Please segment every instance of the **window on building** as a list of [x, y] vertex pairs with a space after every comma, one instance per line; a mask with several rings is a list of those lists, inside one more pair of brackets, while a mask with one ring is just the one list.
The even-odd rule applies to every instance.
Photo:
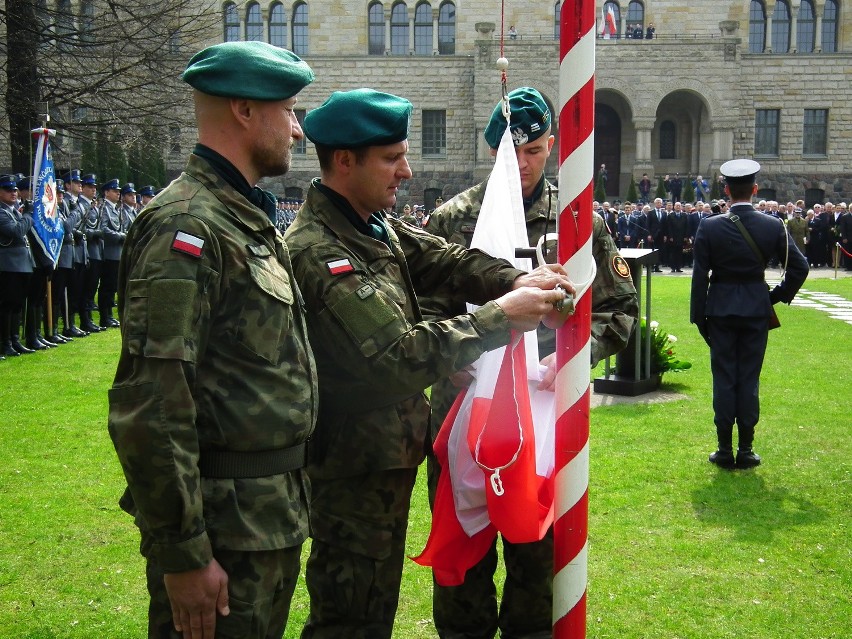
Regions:
[[810, 188], [805, 190], [804, 199], [806, 208], [812, 208], [814, 204], [821, 204], [825, 202], [825, 192], [823, 189], [815, 188]]
[[383, 55], [385, 51], [385, 32], [384, 11], [382, 3], [378, 2], [373, 2], [368, 9], [368, 23], [369, 55]]
[[256, 3], [251, 3], [247, 6], [246, 13], [246, 24], [245, 28], [246, 34], [245, 39], [248, 41], [263, 41], [263, 23], [260, 6]]
[[803, 154], [823, 156], [827, 155], [828, 124], [828, 109], [804, 109], [803, 137]]
[[[304, 136], [293, 145], [293, 155], [306, 155], [307, 147], [306, 139]], [[306, 109], [293, 109], [301, 128], [304, 130], [304, 120], [306, 113]]]
[[439, 10], [438, 31], [438, 40], [439, 54], [444, 55], [455, 55], [456, 10], [454, 2], [443, 2], [440, 6]]
[[416, 6], [415, 12], [414, 31], [414, 44], [415, 54], [420, 55], [432, 55], [432, 50], [433, 26], [432, 19], [432, 10], [430, 5], [426, 2], [422, 2]]
[[73, 47], [76, 34], [76, 23], [75, 16], [72, 9], [70, 0], [60, 0], [57, 4], [56, 31], [58, 42], [58, 47], [60, 51], [68, 51]]
[[812, 0], [801, 0], [797, 21], [797, 39], [796, 48], [799, 53], [810, 53], [814, 51], [815, 37], [815, 14]]
[[763, 156], [778, 156], [779, 150], [780, 109], [757, 109], [755, 121], [755, 154]]
[[750, 6], [749, 25], [749, 53], [762, 53], [765, 49], [766, 27], [766, 19], [765, 8], [763, 2], [759, 0], [751, 0]]
[[287, 44], [287, 34], [286, 13], [284, 7], [281, 3], [275, 2], [270, 6], [269, 17], [269, 43], [277, 47], [286, 48]]
[[179, 126], [173, 124], [169, 126], [169, 133], [170, 155], [179, 155], [181, 152], [181, 130]]
[[399, 2], [393, 5], [391, 13], [391, 53], [395, 55], [406, 55], [409, 51], [409, 32], [408, 9], [405, 3]]
[[775, 53], [788, 53], [790, 46], [791, 20], [791, 14], [789, 4], [783, 0], [777, 0], [772, 17], [772, 37], [771, 35], [772, 51]]
[[293, 8], [292, 31], [292, 42], [293, 44], [292, 51], [298, 55], [307, 55], [309, 43], [308, 30], [309, 25], [308, 20], [308, 7], [306, 3], [302, 2], [298, 2]]
[[422, 113], [422, 154], [424, 157], [429, 156], [446, 156], [446, 110], [424, 110]]
[[603, 4], [603, 15], [607, 15], [611, 7], [613, 13], [616, 26], [616, 33], [611, 36], [615, 38], [620, 38], [621, 34], [620, 30], [621, 20], [620, 7], [618, 2], [608, 1]]
[[822, 52], [831, 53], [837, 52], [838, 48], [838, 4], [836, 0], [825, 0], [822, 24]]
[[674, 122], [670, 120], [666, 120], [660, 124], [659, 139], [659, 155], [660, 159], [675, 159], [677, 146], [677, 131]]
[[231, 42], [239, 41], [240, 37], [240, 20], [237, 8], [234, 3], [228, 3], [223, 6], [224, 20], [224, 42]]
[[560, 39], [561, 29], [561, 0], [559, 0], [555, 3], [554, 10], [554, 37], [557, 41]]
[[627, 17], [626, 19], [628, 24], [632, 25], [639, 24], [644, 28], [644, 7], [643, 3], [637, 0], [631, 0], [628, 6]]
[[79, 37], [79, 41], [86, 43], [94, 43], [94, 24], [95, 8], [92, 0], [82, 0], [80, 4]]

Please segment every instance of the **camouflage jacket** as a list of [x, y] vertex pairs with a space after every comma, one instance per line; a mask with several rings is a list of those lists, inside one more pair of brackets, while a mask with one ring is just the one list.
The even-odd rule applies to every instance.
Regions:
[[120, 505], [135, 516], [141, 530], [143, 555], [154, 557], [167, 573], [204, 566], [211, 560], [211, 546], [237, 550], [267, 550], [301, 545], [308, 533], [308, 487], [303, 469], [276, 475], [237, 479], [201, 477], [198, 463], [220, 451], [235, 451], [249, 454], [291, 448], [305, 442], [312, 433], [318, 406], [316, 369], [308, 342], [303, 308], [285, 244], [265, 214], [230, 187], [201, 158], [192, 155], [185, 171], [139, 215], [129, 230], [119, 269], [119, 309], [123, 343], [113, 387], [109, 393], [109, 430], [129, 485]]
[[[621, 350], [626, 346], [638, 314], [638, 300], [626, 262], [622, 259], [600, 216], [593, 213], [593, 255], [598, 269], [592, 290], [591, 365], [596, 365], [600, 360]], [[485, 181], [461, 193], [439, 207], [430, 218], [426, 230], [451, 242], [466, 246], [470, 245], [487, 185]], [[559, 208], [557, 190], [546, 181], [541, 197], [532, 204], [526, 214], [526, 224], [530, 246], [535, 246], [544, 233], [555, 233]], [[432, 297], [421, 301], [426, 315], [430, 317], [449, 317], [464, 310], [464, 306], [442, 297]], [[543, 357], [555, 351], [555, 332], [543, 327], [538, 332], [539, 356]], [[549, 263], [557, 262], [556, 243], [549, 240], [546, 245], [545, 259]]]
[[[485, 351], [508, 343], [510, 336], [508, 320], [497, 304], [488, 301], [509, 290], [515, 278], [523, 273], [479, 251], [467, 251], [393, 218], [387, 220], [390, 245], [360, 233], [316, 186], [312, 185], [300, 213], [286, 235], [297, 279], [305, 297], [311, 341], [316, 356], [320, 382], [320, 409], [309, 469], [312, 477], [345, 477], [371, 471], [414, 467], [423, 461], [430, 410], [423, 390], [435, 381], [476, 360]], [[440, 292], [459, 303], [466, 299], [485, 304], [475, 312], [443, 321], [423, 322], [417, 299], [419, 295], [435, 295]]]

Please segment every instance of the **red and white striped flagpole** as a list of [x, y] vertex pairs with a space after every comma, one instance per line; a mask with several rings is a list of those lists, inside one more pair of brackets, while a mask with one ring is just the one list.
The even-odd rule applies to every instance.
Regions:
[[[576, 311], [557, 332], [557, 414], [556, 419], [553, 628], [553, 639], [580, 639], [586, 637], [586, 604], [588, 525], [589, 409], [589, 380], [591, 309], [591, 289], [576, 302]], [[559, 190], [558, 247], [559, 261], [567, 266], [569, 275], [577, 282], [587, 281], [593, 266], [591, 239], [593, 186], [594, 143], [595, 0], [574, 0], [562, 2], [560, 24], [559, 135]]]

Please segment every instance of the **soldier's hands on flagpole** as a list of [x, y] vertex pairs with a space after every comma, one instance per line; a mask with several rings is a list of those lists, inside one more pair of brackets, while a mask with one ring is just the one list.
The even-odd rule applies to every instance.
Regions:
[[464, 389], [470, 386], [474, 379], [472, 372], [473, 368], [471, 364], [464, 368], [450, 375], [449, 380], [453, 387], [459, 389]]
[[535, 330], [544, 317], [555, 310], [553, 305], [565, 299], [564, 291], [557, 289], [546, 290], [529, 286], [524, 286], [510, 292], [495, 300], [507, 316], [512, 329], [525, 332]]
[[546, 264], [536, 268], [532, 271], [516, 278], [513, 284], [513, 291], [523, 287], [533, 287], [546, 290], [551, 290], [558, 286], [560, 286], [572, 296], [577, 293], [563, 265], [559, 264]]

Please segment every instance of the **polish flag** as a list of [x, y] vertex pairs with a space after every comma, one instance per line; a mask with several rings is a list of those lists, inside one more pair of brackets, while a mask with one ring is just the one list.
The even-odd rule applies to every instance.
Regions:
[[[541, 540], [553, 521], [553, 485], [555, 408], [554, 393], [536, 390], [540, 377], [536, 331], [513, 335], [511, 345], [484, 354], [474, 365], [474, 383], [457, 398], [432, 448], [442, 468], [433, 510], [432, 527], [425, 549], [414, 561], [432, 567], [437, 583], [448, 586], [463, 583], [466, 571], [482, 558], [499, 531], [511, 543], [526, 543]], [[508, 260], [525, 271], [531, 268], [530, 260], [515, 258], [515, 248], [528, 246], [518, 165], [509, 127], [502, 139], [470, 246]]]
[[602, 7], [602, 14], [601, 33], [606, 40], [612, 35], [617, 34], [617, 29], [614, 11], [612, 6], [608, 5], [605, 12]]

